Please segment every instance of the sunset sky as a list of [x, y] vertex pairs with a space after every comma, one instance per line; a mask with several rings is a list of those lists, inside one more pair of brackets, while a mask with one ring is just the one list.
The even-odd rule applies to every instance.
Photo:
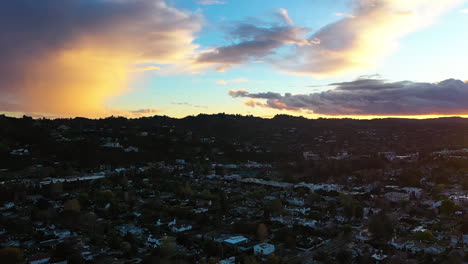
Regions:
[[14, 117], [25, 114], [37, 117], [70, 117], [81, 116], [95, 118], [113, 115], [132, 117], [163, 115], [178, 117], [208, 113], [250, 114], [265, 117], [281, 114], [301, 115], [312, 118], [321, 116], [358, 117], [364, 118], [386, 116], [430, 117], [444, 115], [468, 115], [468, 0], [165, 0], [1, 0], [0, 5], [0, 112]]

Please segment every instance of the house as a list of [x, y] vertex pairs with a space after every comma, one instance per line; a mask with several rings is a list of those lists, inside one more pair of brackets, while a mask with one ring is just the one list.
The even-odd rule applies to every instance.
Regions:
[[364, 230], [360, 230], [358, 235], [355, 236], [356, 240], [359, 241], [365, 242], [370, 240], [372, 237], [369, 231], [367, 230], [369, 229], [362, 229]]
[[136, 147], [130, 146], [126, 148], [125, 147], [124, 152], [139, 152], [139, 149]]
[[245, 237], [243, 236], [234, 236], [224, 240], [223, 242], [227, 243], [229, 245], [234, 245], [232, 246], [239, 245], [248, 241], [249, 240]]
[[49, 263], [49, 261], [51, 258], [51, 254], [49, 253], [39, 253], [29, 258], [29, 264], [38, 264]]
[[254, 248], [254, 254], [257, 255], [269, 255], [275, 252], [275, 246], [271, 244], [265, 243], [263, 243], [261, 244], [256, 245], [252, 248]]
[[150, 234], [147, 239], [145, 243], [146, 246], [154, 248], [161, 246], [161, 240], [156, 238], [152, 235]]
[[421, 199], [422, 193], [422, 189], [420, 188], [408, 187], [404, 187], [406, 188], [402, 188], [402, 190], [408, 193], [411, 197], [415, 197], [417, 199]]
[[371, 256], [378, 264], [381, 260], [382, 261], [388, 257], [387, 255], [383, 254], [383, 253], [381, 250], [376, 252]]
[[53, 232], [54, 235], [60, 239], [64, 239], [71, 236], [71, 232], [67, 230], [57, 229], [56, 228]]
[[173, 225], [171, 228], [171, 231], [177, 233], [187, 231], [192, 229], [192, 226], [190, 225], [181, 225], [177, 227], [178, 226]]
[[9, 202], [3, 205], [5, 206], [1, 207], [0, 206], [0, 210], [8, 210], [16, 206], [15, 205], [13, 202]]
[[406, 193], [396, 192], [389, 192], [385, 194], [385, 198], [386, 198], [391, 201], [394, 202], [404, 201], [408, 201], [410, 198], [410, 194]]
[[393, 239], [389, 242], [388, 243], [392, 246], [396, 248], [396, 249], [403, 250], [406, 248], [407, 241], [403, 239], [391, 238]]
[[392, 161], [396, 159], [396, 153], [392, 152], [378, 152], [378, 156], [381, 157], [383, 157], [389, 161]]
[[308, 160], [316, 161], [320, 160], [320, 155], [316, 154], [312, 152], [303, 152], [303, 156], [305, 160], [310, 161]]
[[17, 149], [13, 150], [9, 153], [12, 155], [25, 156], [30, 154], [29, 150], [27, 149]]
[[222, 264], [235, 264], [236, 262], [235, 263], [236, 258], [234, 257], [230, 257], [232, 258], [225, 259], [220, 261], [219, 263]]
[[466, 245], [468, 245], [468, 235], [463, 235], [463, 243]]
[[107, 143], [106, 143], [100, 146], [103, 146], [101, 147], [112, 148], [122, 148], [122, 144], [121, 146], [119, 142], [109, 142]]

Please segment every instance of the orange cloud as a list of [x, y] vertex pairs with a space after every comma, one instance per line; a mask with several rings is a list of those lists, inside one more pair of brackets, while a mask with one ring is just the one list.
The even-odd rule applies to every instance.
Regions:
[[[13, 30], [18, 33], [13, 35], [5, 42], [0, 43], [0, 56], [8, 66], [0, 66], [0, 76], [9, 76], [0, 80], [0, 111], [19, 112], [59, 116], [76, 116], [101, 117], [114, 113], [105, 107], [106, 99], [126, 91], [126, 86], [132, 72], [160, 69], [155, 66], [134, 69], [134, 65], [144, 63], [177, 65], [186, 63], [198, 47], [193, 43], [194, 35], [201, 27], [201, 20], [199, 16], [181, 11], [169, 6], [162, 0], [132, 0], [110, 1], [103, 0], [87, 1], [71, 0], [64, 3], [50, 0], [44, 0], [39, 7], [32, 3], [15, 4], [15, 0], [7, 0], [0, 4], [0, 35]], [[89, 8], [86, 4], [91, 5], [93, 12], [83, 12]], [[37, 23], [42, 23], [40, 27], [35, 27]]]

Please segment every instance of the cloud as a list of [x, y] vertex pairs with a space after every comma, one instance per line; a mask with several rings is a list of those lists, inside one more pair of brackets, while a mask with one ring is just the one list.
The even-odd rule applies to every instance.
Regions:
[[40, 4], [33, 0], [2, 0], [0, 4], [0, 57], [3, 61], [0, 65], [0, 111], [12, 111], [49, 114], [61, 116], [84, 116], [95, 117], [110, 114], [103, 105], [107, 98], [124, 92], [130, 75], [137, 63], [170, 64], [185, 63], [199, 46], [193, 44], [194, 34], [201, 29], [202, 19], [198, 14], [188, 13], [169, 6], [162, 0], [41, 0]]
[[282, 20], [284, 24], [291, 26], [294, 24], [293, 20], [291, 19], [287, 10], [283, 8], [279, 8], [276, 14], [281, 20]]
[[136, 110], [124, 111], [119, 112], [120, 115], [128, 116], [133, 117], [138, 117], [153, 116], [162, 112], [161, 111], [160, 109], [155, 109], [149, 108], [147, 109], [140, 109]]
[[[341, 18], [337, 21], [329, 24], [314, 32], [307, 28], [293, 26], [293, 22], [286, 9], [279, 9], [274, 16], [278, 19], [270, 24], [258, 21], [254, 24], [246, 22], [233, 24], [227, 33], [228, 39], [233, 42], [227, 45], [214, 47], [200, 54], [194, 64], [199, 65], [215, 65], [216, 71], [225, 71], [233, 66], [260, 60], [274, 64], [281, 70], [292, 73], [314, 75], [320, 77], [326, 77], [371, 68], [382, 58], [392, 53], [398, 48], [399, 42], [404, 36], [433, 24], [442, 15], [467, 0], [448, 0], [444, 1], [436, 0], [352, 0], [353, 7], [350, 13], [335, 13]], [[284, 49], [286, 47], [293, 50]]]
[[201, 5], [212, 5], [219, 4], [223, 4], [227, 3], [225, 1], [215, 0], [198, 0], [197, 3]]
[[350, 14], [342, 13], [343, 12], [338, 12], [333, 14], [338, 17], [344, 17], [355, 18], [354, 15]]
[[161, 67], [155, 66], [148, 66], [144, 67], [138, 67], [133, 69], [132, 72], [138, 72], [153, 71], [157, 71], [161, 70]]
[[276, 63], [281, 69], [300, 74], [310, 74], [318, 76], [327, 76], [340, 74], [346, 72], [365, 69], [374, 66], [377, 60], [387, 55], [397, 49], [399, 40], [410, 33], [431, 25], [439, 16], [451, 9], [464, 2], [464, 0], [380, 0], [353, 0], [354, 8], [352, 14], [343, 17], [339, 20], [322, 28], [312, 35], [309, 39], [316, 39], [320, 40], [320, 45], [306, 46], [299, 46], [291, 56], [277, 60]]
[[248, 79], [244, 78], [237, 78], [239, 79], [225, 80], [220, 80], [216, 81], [217, 84], [224, 85], [240, 83], [248, 82]]
[[458, 80], [450, 79], [437, 83], [414, 82], [410, 81], [390, 82], [380, 79], [360, 79], [354, 81], [330, 84], [334, 89], [318, 93], [293, 95], [289, 93], [282, 95], [278, 93], [250, 93], [245, 90], [229, 90], [229, 95], [235, 98], [250, 98], [245, 104], [252, 107], [256, 106], [281, 110], [314, 112], [315, 114], [332, 115], [446, 115], [453, 115], [468, 114], [468, 83]]
[[197, 108], [206, 108], [204, 109], [208, 108], [208, 107], [200, 105], [197, 105], [186, 102], [173, 102], [172, 104], [174, 105], [185, 106]]
[[229, 94], [230, 96], [235, 98], [238, 97], [250, 97], [250, 95], [247, 90], [243, 89], [236, 90], [232, 89], [229, 92]]
[[459, 11], [461, 12], [459, 13], [468, 14], [468, 8], [467, 9], [463, 9]]
[[147, 114], [158, 113], [161, 111], [158, 109], [138, 109], [140, 110], [135, 110], [129, 111], [136, 114]]
[[251, 23], [243, 22], [236, 23], [228, 29], [229, 38], [234, 40], [232, 44], [224, 46], [214, 47], [201, 53], [196, 60], [195, 64], [216, 65], [216, 71], [224, 71], [233, 66], [248, 62], [257, 61], [260, 59], [272, 56], [276, 54], [276, 50], [286, 45], [291, 45], [304, 46], [313, 45], [319, 43], [314, 39], [306, 39], [305, 35], [309, 33], [309, 29], [302, 27], [295, 27], [287, 25], [279, 25], [275, 24], [267, 25], [255, 25]]

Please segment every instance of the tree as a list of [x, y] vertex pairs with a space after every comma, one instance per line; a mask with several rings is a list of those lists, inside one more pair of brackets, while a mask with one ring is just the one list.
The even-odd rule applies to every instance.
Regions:
[[72, 200], [67, 200], [64, 204], [64, 210], [67, 211], [79, 211], [81, 210], [81, 206], [79, 200], [75, 199], [70, 199]]
[[468, 220], [464, 220], [462, 223], [460, 231], [463, 233], [461, 234], [468, 234]]
[[243, 263], [244, 264], [258, 264], [258, 263], [255, 257], [253, 256], [246, 256], [245, 258], [244, 256]]
[[279, 199], [278, 199], [270, 201], [267, 205], [267, 208], [274, 214], [278, 214], [282, 212], [283, 208], [283, 204], [281, 200]]
[[406, 171], [405, 171], [401, 174], [399, 178], [399, 182], [404, 186], [418, 187], [419, 185], [420, 180], [423, 176], [422, 172], [420, 170], [416, 169], [411, 169]]
[[282, 262], [281, 258], [273, 254], [271, 254], [267, 256], [267, 263], [270, 264], [280, 264]]
[[193, 196], [193, 191], [189, 183], [190, 182], [185, 182], [183, 185], [179, 186], [179, 190], [180, 194], [184, 197], [189, 197]]
[[176, 254], [176, 250], [175, 239], [172, 237], [166, 237], [162, 239], [162, 244], [160, 248], [160, 255], [163, 257], [169, 258], [175, 255]]
[[440, 167], [432, 170], [432, 176], [434, 177], [434, 181], [439, 184], [447, 184], [448, 182], [449, 177], [456, 173], [455, 172], [454, 168], [450, 167]]
[[51, 195], [57, 195], [62, 193], [63, 191], [63, 183], [59, 181], [50, 184], [49, 189]]
[[337, 262], [341, 264], [348, 264], [352, 263], [352, 255], [349, 251], [343, 250], [339, 252], [336, 257]]
[[257, 232], [257, 238], [261, 241], [263, 241], [267, 239], [268, 235], [268, 230], [267, 226], [263, 223], [262, 223], [258, 225]]
[[445, 215], [453, 215], [454, 213], [457, 209], [457, 207], [453, 201], [445, 199], [446, 200], [443, 200], [441, 205], [440, 208], [440, 213], [444, 214]]
[[355, 202], [351, 196], [349, 195], [344, 194], [340, 194], [339, 199], [341, 206], [343, 206], [345, 215], [348, 219], [351, 219], [355, 214]]
[[380, 240], [388, 241], [392, 236], [393, 234], [394, 225], [392, 220], [385, 214], [381, 212], [381, 213], [378, 214], [371, 217], [369, 223], [369, 230], [372, 234], [375, 239]]
[[104, 191], [101, 191], [96, 193], [95, 197], [96, 203], [102, 206], [106, 205], [108, 203], [112, 203], [115, 199], [115, 195], [112, 191], [108, 190]]
[[427, 230], [425, 231], [418, 231], [415, 233], [415, 237], [417, 240], [429, 242], [434, 242], [435, 240], [435, 238], [431, 231]]
[[468, 177], [464, 176], [461, 182], [462, 187], [464, 190], [468, 190]]
[[354, 216], [359, 219], [362, 219], [364, 215], [364, 208], [360, 205], [359, 205], [355, 207]]
[[218, 259], [214, 257], [211, 257], [207, 259], [202, 259], [200, 262], [200, 264], [218, 264], [219, 262], [219, 260]]
[[0, 259], [2, 263], [9, 264], [13, 264], [20, 263], [22, 262], [24, 258], [24, 254], [22, 250], [18, 248], [12, 247], [7, 247], [0, 250]]
[[433, 190], [433, 196], [436, 200], [437, 199], [439, 195], [443, 190], [447, 188], [448, 187], [444, 184], [437, 184]]

